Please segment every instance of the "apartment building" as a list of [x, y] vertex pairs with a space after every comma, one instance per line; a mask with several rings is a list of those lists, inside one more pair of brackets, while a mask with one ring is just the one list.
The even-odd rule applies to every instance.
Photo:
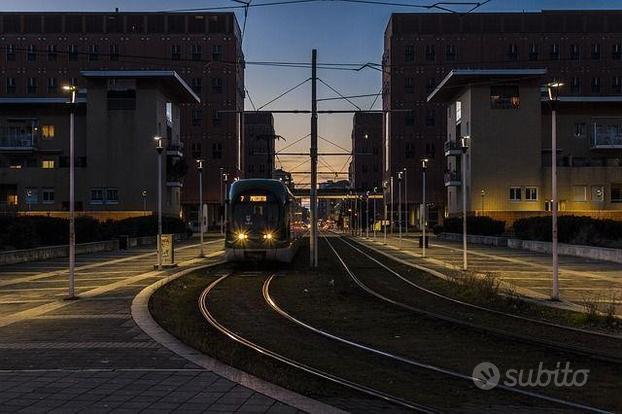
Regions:
[[240, 176], [243, 164], [242, 144], [243, 138], [244, 63], [240, 40], [240, 29], [233, 13], [193, 13], [99, 12], [95, 13], [63, 12], [0, 13], [0, 97], [56, 98], [62, 95], [61, 86], [69, 83], [84, 88], [86, 80], [80, 76], [80, 71], [103, 70], [174, 70], [193, 90], [202, 101], [182, 104], [180, 108], [180, 138], [183, 145], [179, 149], [188, 168], [182, 182], [181, 202], [184, 214], [191, 217], [197, 212], [199, 190], [195, 159], [205, 159], [204, 199], [208, 205], [209, 222], [219, 221], [222, 216], [219, 186], [212, 184], [220, 181], [221, 167], [232, 176]]
[[275, 140], [279, 138], [275, 135], [274, 122], [274, 118], [271, 112], [246, 112], [244, 115], [244, 162], [245, 166], [244, 171], [246, 178], [272, 178], [274, 170], [275, 146]]
[[378, 188], [379, 192], [382, 185], [382, 162], [381, 157], [382, 135], [382, 113], [355, 113], [353, 117], [353, 123], [351, 137], [353, 155], [349, 171], [351, 188], [361, 191], [373, 191], [374, 187]]
[[75, 209], [80, 214], [87, 214], [102, 220], [152, 214], [157, 212], [158, 174], [158, 156], [154, 136], [163, 138], [161, 187], [163, 215], [179, 217], [181, 213], [181, 183], [185, 169], [181, 147], [181, 105], [199, 103], [199, 98], [180, 76], [172, 71], [82, 71], [80, 84], [86, 87], [80, 91], [75, 104], [68, 103], [70, 97], [0, 97], [0, 212], [42, 214], [65, 216], [69, 207], [70, 113], [74, 112]]
[[463, 214], [463, 191], [466, 191], [466, 214], [484, 215], [504, 220], [508, 224], [521, 217], [547, 214], [551, 210], [552, 108], [556, 108], [558, 204], [560, 214], [588, 215], [592, 217], [622, 219], [622, 96], [569, 96], [562, 93], [568, 85], [559, 87], [559, 97], [551, 101], [542, 84], [548, 77], [545, 69], [457, 69], [449, 73], [429, 96], [428, 101], [447, 105], [446, 128], [448, 132], [444, 148], [446, 159], [444, 179], [447, 195], [447, 212], [450, 216]]
[[444, 185], [446, 164], [443, 154], [443, 144], [447, 135], [446, 104], [435, 101], [428, 102], [426, 98], [452, 69], [507, 68], [547, 68], [542, 82], [554, 79], [562, 80], [567, 86], [561, 93], [570, 96], [609, 96], [622, 94], [622, 11], [543, 11], [522, 13], [475, 13], [465, 14], [435, 13], [397, 13], [392, 15], [386, 28], [383, 62], [383, 108], [388, 111], [383, 120], [383, 175], [386, 180], [406, 167], [408, 171], [408, 216], [410, 225], [417, 224], [416, 211], [421, 201], [421, 180], [410, 177], [421, 177], [421, 158], [428, 158], [428, 195], [431, 223], [436, 212], [441, 218], [446, 209], [447, 195]]

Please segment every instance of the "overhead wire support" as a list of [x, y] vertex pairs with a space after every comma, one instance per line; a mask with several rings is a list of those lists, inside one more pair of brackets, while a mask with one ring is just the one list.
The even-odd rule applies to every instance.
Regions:
[[[310, 80], [312, 78], [308, 78], [293, 87], [283, 92], [279, 95], [258, 108], [257, 107], [257, 111], [259, 111], [287, 94], [293, 91], [304, 84]], [[271, 112], [275, 112], [273, 111], [268, 111]]]
[[347, 97], [342, 94], [326, 82], [324, 81], [320, 78], [318, 78], [319, 81], [330, 89], [334, 92], [340, 97], [348, 102], [360, 111], [361, 110], [363, 110], [360, 107], [353, 102]]

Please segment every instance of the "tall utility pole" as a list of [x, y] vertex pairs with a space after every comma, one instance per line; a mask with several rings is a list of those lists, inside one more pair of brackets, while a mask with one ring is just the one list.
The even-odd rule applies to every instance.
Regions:
[[399, 241], [399, 246], [401, 249], [402, 241], [402, 171], [398, 172], [398, 221]]
[[[221, 166], [220, 169], [220, 201], [220, 205], [223, 210], [224, 210], [224, 193], [223, 187], [224, 179], [224, 170]], [[219, 214], [220, 224], [220, 228], [221, 235], [224, 235], [224, 222], [225, 224], [224, 216], [224, 211], [223, 212], [223, 216]]]
[[422, 225], [422, 257], [426, 257], [426, 175], [427, 165], [428, 159], [423, 159], [422, 162], [422, 205], [421, 209]]
[[462, 155], [461, 159], [462, 167], [462, 191], [463, 235], [463, 269], [465, 272], [468, 268], [467, 249], [467, 178], [466, 174], [467, 174], [466, 156], [468, 151], [470, 138], [469, 136], [465, 136], [461, 138]]
[[162, 270], [162, 247], [161, 243], [162, 235], [162, 153], [164, 148], [163, 145], [163, 137], [157, 136], [153, 138], [156, 142], [156, 149], [158, 156], [158, 214], [157, 219], [158, 223], [157, 254], [157, 270]]
[[204, 226], [203, 203], [203, 160], [197, 160], [198, 165], [199, 181], [199, 200], [198, 217], [200, 233], [200, 252], [199, 257], [205, 257], [204, 250]]
[[76, 241], [75, 228], [75, 146], [75, 138], [74, 117], [76, 102], [77, 87], [74, 85], [64, 86], [63, 89], [71, 93], [70, 128], [70, 164], [69, 195], [70, 199], [69, 204], [69, 282], [67, 299], [71, 300], [76, 299], [75, 290], [75, 245]]
[[393, 235], [394, 225], [394, 191], [393, 176], [391, 176], [390, 179], [390, 231], [391, 235]]
[[405, 233], [407, 237], [408, 235], [408, 229], [410, 218], [410, 213], [408, 199], [408, 174], [407, 169], [405, 166], [403, 170], [404, 174], [404, 192], [405, 212], [405, 216], [406, 220], [405, 225]]
[[552, 221], [552, 250], [553, 284], [551, 296], [551, 300], [559, 301], [559, 273], [558, 250], [558, 205], [557, 182], [557, 136], [556, 113], [559, 90], [564, 84], [556, 81], [551, 83], [547, 84], [547, 88], [551, 107], [551, 151], [552, 155], [551, 160], [551, 187], [552, 195], [551, 199]]
[[317, 120], [318, 122], [317, 105], [317, 49], [312, 49], [312, 74], [311, 79], [312, 83], [311, 122], [311, 143], [310, 150], [311, 172], [310, 207], [311, 230], [310, 233], [310, 266], [315, 269], [318, 263], [317, 240], [317, 176], [318, 148], [317, 143], [318, 139]]

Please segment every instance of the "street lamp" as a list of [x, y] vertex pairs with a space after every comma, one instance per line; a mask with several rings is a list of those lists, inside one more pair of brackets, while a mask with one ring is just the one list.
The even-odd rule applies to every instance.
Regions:
[[558, 206], [557, 183], [557, 140], [556, 113], [559, 91], [563, 83], [555, 81], [546, 85], [551, 109], [551, 149], [552, 157], [551, 161], [552, 165], [551, 171], [552, 187], [551, 185], [552, 199], [552, 255], [553, 277], [553, 284], [551, 300], [559, 301], [559, 274], [558, 251]]
[[[225, 209], [224, 208], [224, 199], [223, 188], [224, 174], [224, 170], [221, 166], [220, 169], [220, 202], [221, 208]], [[219, 219], [221, 222], [221, 226], [220, 224], [221, 230], [221, 235], [224, 235], [224, 217], [219, 215]]]
[[372, 222], [373, 230], [373, 236], [375, 240], [376, 238], [376, 230], [375, 221], [377, 216], [376, 205], [376, 199], [375, 195], [377, 194], [378, 188], [374, 186], [373, 191], [374, 196], [373, 201], [373, 218]]
[[226, 229], [228, 216], [227, 200], [228, 194], [227, 195], [228, 185], [228, 173], [224, 173], [222, 176], [224, 183], [224, 199], [223, 203], [224, 213], [224, 232], [226, 235], [227, 227]]
[[385, 180], [383, 183], [383, 192], [384, 212], [384, 219], [383, 223], [384, 233], [384, 243], [386, 246], [387, 240], [387, 220], [388, 206], [386, 200], [386, 192], [388, 188], [388, 181]]
[[198, 217], [200, 229], [200, 250], [199, 257], [205, 257], [203, 243], [204, 222], [203, 209], [203, 181], [202, 183], [203, 175], [203, 160], [197, 160], [197, 166], [199, 177], [199, 200]]
[[481, 215], [484, 216], [484, 199], [486, 194], [484, 189], [482, 189], [480, 193], [481, 199]]
[[408, 180], [407, 169], [405, 166], [403, 170], [404, 174], [404, 193], [405, 211], [406, 217], [405, 230], [406, 236], [408, 236], [408, 232], [409, 218], [410, 214], [409, 213], [408, 192]]
[[391, 205], [390, 214], [390, 227], [391, 235], [393, 235], [394, 225], [394, 187], [394, 183], [393, 176], [391, 176], [390, 179], [390, 207]]
[[158, 156], [158, 227], [157, 250], [157, 266], [158, 270], [162, 270], [162, 248], [161, 244], [162, 232], [162, 153], [164, 148], [163, 145], [163, 138], [159, 136], [155, 136], [154, 139], [156, 143], [156, 149]]
[[422, 183], [423, 181], [422, 190], [422, 206], [421, 210], [422, 220], [422, 257], [426, 257], [426, 196], [426, 174], [428, 159], [422, 159]]
[[63, 90], [71, 94], [70, 105], [70, 152], [69, 156], [70, 160], [69, 171], [70, 176], [69, 183], [69, 264], [69, 282], [67, 299], [70, 300], [76, 299], [75, 292], [75, 243], [76, 239], [75, 230], [75, 167], [74, 163], [75, 157], [75, 144], [74, 146], [75, 137], [74, 124], [77, 89], [76, 85], [64, 85]]
[[366, 193], [366, 218], [365, 216], [366, 222], [366, 227], [365, 225], [366, 231], [366, 239], [369, 239], [369, 197], [370, 193], [368, 190]]
[[461, 136], [462, 160], [462, 199], [463, 221], [463, 269], [465, 272], [468, 268], [467, 255], [467, 212], [466, 208], [467, 202], [466, 169], [466, 154], [467, 154], [470, 142], [470, 136]]
[[146, 216], [146, 204], [147, 190], [143, 190], [142, 192], [143, 204], [143, 216]]
[[401, 171], [399, 172], [398, 173], [398, 217], [399, 245], [401, 249], [402, 241], [402, 200], [401, 196], [402, 192], [402, 176], [403, 172]]

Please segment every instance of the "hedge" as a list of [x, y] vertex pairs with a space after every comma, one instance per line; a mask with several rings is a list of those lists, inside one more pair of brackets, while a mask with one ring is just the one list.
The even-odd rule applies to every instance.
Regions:
[[[493, 236], [503, 234], [505, 230], [505, 221], [495, 220], [486, 216], [467, 216], [467, 228], [468, 234], [476, 235]], [[444, 219], [443, 225], [433, 227], [436, 234], [444, 232], [453, 233], [462, 233], [463, 229], [463, 219], [460, 217], [453, 217]]]
[[[586, 216], [580, 216], [564, 215], [558, 217], [558, 239], [560, 243], [597, 246], [606, 247], [619, 247], [622, 243], [622, 221], [618, 221], [606, 219], [596, 219]], [[552, 238], [552, 220], [551, 216], [543, 216], [521, 219], [515, 221], [513, 227], [516, 237], [526, 240], [546, 241], [550, 242]]]
[[[20, 216], [16, 217], [0, 216], [0, 250], [24, 249], [42, 246], [64, 245], [68, 243], [69, 224], [67, 219], [42, 216]], [[77, 243], [85, 243], [113, 239], [121, 235], [127, 235], [131, 237], [153, 236], [157, 234], [157, 216], [135, 217], [117, 221], [100, 222], [90, 217], [78, 216], [75, 223]], [[163, 217], [163, 233], [186, 233], [187, 229], [183, 221], [177, 218]]]

